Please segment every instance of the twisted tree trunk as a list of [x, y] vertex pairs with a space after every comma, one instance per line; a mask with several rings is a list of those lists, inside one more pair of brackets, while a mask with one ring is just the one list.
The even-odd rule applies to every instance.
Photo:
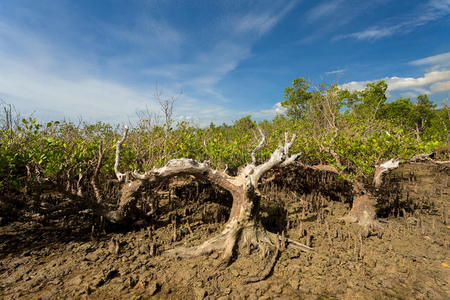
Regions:
[[[116, 151], [115, 172], [119, 181], [125, 181], [118, 209], [107, 214], [107, 218], [113, 222], [123, 222], [132, 217], [135, 212], [137, 197], [144, 187], [149, 188], [171, 177], [179, 175], [192, 175], [199, 178], [206, 179], [230, 192], [233, 198], [232, 206], [229, 218], [220, 234], [198, 246], [188, 248], [182, 247], [169, 250], [168, 253], [182, 257], [196, 256], [209, 253], [213, 251], [223, 251], [223, 259], [225, 263], [230, 262], [236, 247], [248, 247], [253, 246], [261, 249], [263, 254], [267, 254], [271, 250], [277, 254], [279, 238], [276, 234], [266, 231], [259, 218], [259, 212], [261, 195], [257, 187], [262, 175], [273, 168], [286, 166], [294, 162], [299, 155], [289, 155], [289, 150], [295, 140], [295, 134], [289, 142], [288, 134], [285, 134], [285, 145], [279, 145], [266, 163], [256, 165], [255, 152], [260, 149], [266, 138], [260, 130], [261, 140], [259, 144], [251, 153], [252, 163], [248, 164], [235, 176], [231, 176], [222, 171], [211, 169], [207, 161], [202, 163], [186, 158], [170, 160], [164, 167], [151, 170], [142, 174], [136, 172], [122, 173], [119, 170], [120, 149], [127, 136], [128, 130], [125, 126], [123, 137], [116, 143]], [[312, 251], [312, 249], [292, 240], [287, 240], [287, 245], [303, 251]]]

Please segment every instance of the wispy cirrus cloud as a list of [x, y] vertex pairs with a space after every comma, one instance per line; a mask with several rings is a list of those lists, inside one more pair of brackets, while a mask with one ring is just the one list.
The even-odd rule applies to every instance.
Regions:
[[303, 37], [297, 42], [300, 44], [309, 44], [316, 41], [321, 38], [342, 30], [342, 28], [361, 16], [383, 4], [391, 0], [354, 1], [344, 0], [333, 0], [331, 1], [323, 1], [304, 13], [304, 18], [311, 27], [310, 32]]
[[344, 0], [335, 0], [333, 1], [327, 1], [323, 2], [309, 10], [306, 15], [306, 20], [309, 22], [314, 22], [324, 17], [334, 14], [342, 4], [343, 4]]
[[419, 5], [413, 12], [387, 19], [364, 30], [347, 34], [340, 34], [333, 39], [337, 40], [349, 38], [353, 38], [359, 40], [377, 40], [386, 37], [398, 34], [405, 34], [410, 32], [417, 28], [425, 25], [431, 22], [446, 16], [450, 13], [450, 0], [431, 0], [424, 4]]
[[165, 64], [143, 70], [143, 74], [148, 74], [159, 75], [177, 81], [182, 82], [183, 86], [197, 90], [199, 95], [206, 95], [221, 102], [230, 102], [215, 86], [228, 74], [237, 68], [241, 62], [247, 59], [252, 55], [251, 51], [254, 44], [259, 38], [268, 33], [291, 11], [298, 5], [299, 1], [283, 1], [265, 2], [259, 6], [254, 6], [251, 10], [244, 13], [233, 13], [222, 16], [213, 27], [214, 34], [222, 38], [215, 43], [207, 47], [199, 49], [192, 54], [190, 58], [182, 63]]
[[233, 16], [226, 22], [227, 26], [231, 26], [237, 34], [253, 34], [262, 35], [266, 33], [272, 29], [280, 20], [296, 6], [298, 5], [299, 1], [291, 1], [287, 2], [281, 1], [277, 1], [279, 2], [274, 2], [268, 10], [259, 11], [252, 12], [242, 15]]
[[416, 60], [409, 62], [410, 65], [419, 66], [427, 66], [431, 65], [435, 67], [450, 67], [450, 52], [446, 52], [448, 53], [444, 53], [424, 58]]
[[344, 73], [347, 69], [345, 68], [343, 69], [339, 69], [331, 71], [325, 72], [325, 75], [329, 75], [340, 74]]
[[[157, 81], [167, 95], [174, 94], [183, 86], [184, 92], [176, 107], [176, 118], [197, 120], [202, 126], [210, 122], [228, 122], [241, 116], [244, 112], [230, 102], [216, 85], [250, 55], [254, 44], [260, 37], [268, 33], [297, 5], [299, 1], [282, 1], [268, 2], [244, 13], [226, 12], [216, 23], [210, 24], [208, 45], [194, 43], [196, 30], [185, 36], [185, 30], [163, 18], [137, 12], [136, 17], [124, 26], [102, 20], [91, 24], [87, 28], [95, 27], [94, 33], [87, 38], [90, 42], [90, 48], [80, 47], [48, 36], [31, 27], [27, 28], [18, 26], [12, 21], [0, 21], [0, 96], [26, 114], [36, 111], [38, 116], [51, 119], [72, 118], [81, 116], [90, 121], [105, 120], [116, 122], [125, 122], [136, 117], [135, 111], [148, 108], [156, 114], [159, 110], [159, 104], [152, 97], [154, 85]], [[185, 54], [185, 49], [189, 49], [189, 55]]]

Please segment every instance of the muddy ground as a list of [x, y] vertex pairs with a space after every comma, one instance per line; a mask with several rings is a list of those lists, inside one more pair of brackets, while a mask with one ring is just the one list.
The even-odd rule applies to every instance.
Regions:
[[[138, 299], [156, 298], [167, 299], [442, 299], [450, 299], [450, 254], [448, 209], [450, 202], [450, 173], [448, 167], [422, 163], [416, 163], [401, 167], [388, 176], [384, 190], [379, 192], [379, 216], [382, 227], [367, 237], [358, 225], [343, 224], [339, 219], [350, 210], [348, 186], [332, 174], [318, 173], [311, 169], [294, 168], [269, 174], [261, 188], [264, 194], [262, 221], [273, 232], [287, 231], [287, 236], [313, 247], [318, 253], [311, 254], [289, 249], [282, 251], [270, 276], [261, 282], [244, 284], [245, 279], [261, 271], [266, 261], [255, 248], [249, 255], [240, 252], [229, 267], [220, 267], [220, 253], [195, 258], [179, 259], [164, 255], [164, 250], [181, 245], [197, 245], [221, 230], [230, 206], [230, 197], [219, 191], [205, 192], [204, 185], [185, 179], [172, 183], [170, 198], [167, 192], [160, 192], [161, 206], [158, 215], [148, 221], [125, 228], [108, 227], [105, 233], [91, 233], [91, 217], [79, 215], [43, 224], [36, 222], [15, 222], [0, 227], [0, 299]], [[174, 238], [173, 221], [176, 213], [178, 222], [176, 242]]]

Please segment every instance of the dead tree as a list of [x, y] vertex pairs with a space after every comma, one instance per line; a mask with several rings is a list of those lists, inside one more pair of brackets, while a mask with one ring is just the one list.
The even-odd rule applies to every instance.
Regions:
[[[353, 184], [355, 194], [351, 211], [343, 219], [351, 223], [357, 223], [367, 229], [377, 227], [380, 225], [376, 219], [376, 211], [375, 207], [377, 200], [373, 194], [365, 189], [362, 183], [358, 182]], [[396, 169], [403, 164], [421, 162], [425, 161], [441, 165], [449, 164], [449, 161], [437, 161], [432, 158], [434, 153], [425, 153], [417, 155], [408, 160], [401, 160], [391, 159], [376, 166], [376, 167], [373, 179], [373, 185], [376, 190], [383, 188], [383, 180], [385, 175]]]
[[[120, 182], [125, 182], [122, 189], [122, 193], [117, 210], [108, 213], [107, 218], [114, 222], [123, 222], [133, 215], [137, 200], [136, 199], [144, 187], [150, 188], [174, 176], [183, 175], [192, 175], [203, 180], [208, 180], [231, 193], [233, 201], [229, 217], [222, 232], [200, 245], [188, 248], [182, 247], [169, 250], [170, 254], [181, 257], [198, 256], [216, 251], [223, 252], [223, 262], [229, 263], [235, 250], [242, 247], [250, 247], [259, 248], [264, 255], [270, 251], [275, 254], [280, 239], [277, 235], [266, 230], [262, 225], [259, 214], [261, 194], [257, 187], [262, 176], [272, 168], [287, 166], [296, 160], [299, 154], [289, 155], [289, 150], [295, 140], [295, 135], [289, 140], [286, 132], [284, 145], [280, 144], [271, 155], [269, 160], [257, 166], [255, 152], [260, 149], [265, 140], [264, 134], [260, 131], [261, 137], [260, 144], [251, 152], [252, 162], [248, 164], [235, 176], [231, 176], [223, 171], [212, 169], [207, 161], [202, 163], [186, 158], [170, 160], [166, 165], [160, 168], [155, 168], [142, 174], [135, 172], [123, 173], [119, 171], [119, 163], [121, 146], [127, 136], [128, 130], [126, 126], [122, 138], [116, 143], [115, 173]], [[304, 251], [312, 252], [312, 249], [295, 241], [288, 239], [286, 245]]]

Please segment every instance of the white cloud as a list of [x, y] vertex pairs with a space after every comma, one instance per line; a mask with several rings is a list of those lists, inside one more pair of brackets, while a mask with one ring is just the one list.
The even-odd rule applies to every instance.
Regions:
[[268, 31], [277, 23], [277, 19], [275, 16], [265, 15], [247, 15], [242, 18], [237, 22], [235, 26], [235, 30], [239, 33], [257, 32], [260, 36], [261, 35]]
[[400, 96], [404, 98], [415, 98], [422, 93], [414, 92], [408, 91], [410, 92], [404, 92], [400, 93]]
[[371, 40], [379, 39], [384, 37], [392, 35], [399, 27], [397, 26], [393, 26], [389, 27], [373, 27], [360, 32], [357, 32], [350, 35], [350, 37], [353, 37], [357, 39], [362, 40], [366, 39]]
[[431, 0], [424, 4], [420, 4], [412, 13], [406, 13], [402, 15], [382, 21], [381, 23], [370, 27], [364, 30], [348, 34], [345, 34], [335, 37], [335, 40], [346, 38], [354, 38], [360, 40], [375, 40], [390, 36], [397, 34], [404, 34], [413, 31], [415, 28], [423, 26], [431, 22], [446, 16], [450, 13], [450, 0]]
[[26, 113], [31, 113], [30, 109], [46, 115], [54, 114], [59, 118], [71, 118], [81, 116], [90, 120], [116, 120], [120, 122], [126, 120], [136, 109], [144, 106], [152, 101], [149, 97], [150, 94], [143, 91], [134, 90], [121, 84], [93, 77], [77, 78], [64, 78], [54, 74], [45, 73], [17, 62], [13, 63], [2, 62], [0, 66], [0, 90], [7, 102], [11, 102]]
[[306, 13], [306, 18], [308, 22], [313, 22], [318, 20], [319, 19], [332, 14], [335, 13], [339, 6], [342, 4], [343, 0], [336, 0], [332, 1], [326, 1], [314, 7]]
[[340, 74], [345, 72], [347, 70], [346, 68], [344, 69], [340, 69], [327, 72], [324, 73], [327, 75]]
[[[351, 91], [359, 91], [363, 90], [366, 86], [366, 84], [371, 82], [373, 81], [353, 81], [346, 83], [339, 86], [343, 89], [347, 89]], [[374, 81], [376, 81], [375, 79]]]
[[446, 52], [448, 53], [444, 53], [424, 58], [416, 60], [409, 62], [409, 64], [417, 66], [428, 65], [432, 65], [442, 67], [450, 67], [450, 52]]
[[[305, 34], [297, 43], [302, 44], [309, 44], [319, 39], [324, 36], [338, 31], [342, 27], [349, 24], [352, 21], [371, 11], [376, 7], [390, 1], [390, 0], [353, 1], [339, 0], [334, 0], [328, 1], [326, 0], [309, 10], [305, 12], [304, 16], [302, 16], [302, 20], [304, 19], [311, 25], [309, 30]], [[343, 34], [332, 39], [334, 40], [343, 38]]]
[[408, 64], [416, 66], [433, 66], [430, 70], [426, 71], [422, 77], [398, 77], [396, 76], [380, 78], [372, 81], [353, 81], [342, 85], [342, 87], [351, 90], [363, 90], [369, 82], [384, 80], [388, 85], [388, 92], [399, 91], [401, 96], [413, 98], [421, 94], [433, 94], [443, 92], [450, 91], [450, 69], [446, 68], [450, 63], [450, 52], [411, 61]]
[[286, 2], [282, 1], [278, 1], [273, 4], [270, 8], [266, 8], [262, 11], [251, 12], [244, 15], [234, 16], [226, 20], [224, 26], [233, 28], [236, 33], [241, 34], [253, 34], [255, 33], [260, 36], [268, 32], [288, 13], [298, 4], [298, 1], [292, 1]]
[[278, 115], [282, 115], [286, 113], [286, 108], [284, 108], [281, 104], [281, 102], [276, 102], [278, 103], [274, 104], [272, 108], [256, 111], [249, 111], [243, 114], [246, 115], [251, 115], [253, 118], [258, 119], [271, 119]]
[[449, 79], [450, 81], [450, 69], [445, 71], [434, 71], [425, 73], [423, 77], [414, 78], [410, 77], [408, 78], [396, 77], [392, 77], [387, 79], [387, 83], [389, 84], [391, 90], [397, 90], [414, 89], [424, 87], [434, 83]]
[[[153, 98], [154, 90], [129, 86], [117, 82], [96, 77], [62, 77], [56, 74], [45, 73], [17, 62], [2, 62], [0, 64], [0, 94], [5, 101], [16, 106], [22, 114], [27, 115], [36, 112], [40, 119], [72, 119], [80, 117], [89, 122], [100, 120], [108, 121], [114, 123], [124, 123], [138, 119], [136, 111], [149, 109], [150, 113], [161, 114], [159, 103]], [[203, 126], [212, 121], [219, 123], [232, 121], [239, 115], [238, 111], [232, 110], [222, 105], [200, 100], [190, 95], [183, 94], [180, 99], [176, 102], [174, 111], [176, 119], [190, 119]], [[164, 89], [164, 95], [170, 96], [176, 94], [176, 90]]]
[[[58, 119], [65, 118], [72, 119], [81, 116], [87, 121], [106, 120], [112, 122], [125, 122], [136, 117], [136, 111], [143, 110], [148, 106], [153, 113], [159, 113], [159, 104], [152, 98], [154, 85], [157, 81], [164, 90], [166, 95], [176, 94], [178, 89], [173, 86], [183, 86], [185, 91], [175, 108], [175, 118], [198, 120], [201, 125], [205, 125], [212, 121], [217, 123], [226, 122], [236, 119], [243, 114], [237, 106], [231, 106], [231, 101], [224, 96], [217, 84], [243, 61], [250, 56], [253, 44], [264, 34], [268, 33], [299, 1], [287, 2], [283, 0], [264, 6], [252, 6], [252, 10], [246, 14], [227, 18], [227, 20], [240, 20], [222, 28], [219, 24], [212, 24], [208, 34], [213, 33], [216, 39], [210, 39], [207, 46], [196, 46], [182, 34], [183, 29], [175, 28], [165, 21], [142, 15], [132, 21], [133, 27], [117, 27], [113, 24], [99, 23], [97, 29], [108, 44], [94, 43], [92, 49], [77, 49], [76, 45], [64, 44], [29, 28], [27, 29], [0, 21], [0, 95], [8, 102], [14, 104], [24, 115], [35, 111], [38, 118]], [[189, 47], [189, 57], [184, 52], [182, 60], [179, 56], [184, 47]], [[125, 48], [117, 52], [110, 45], [118, 45]], [[102, 55], [105, 50], [122, 55]], [[139, 83], [133, 80], [140, 77]], [[74, 52], [81, 55], [71, 56]], [[168, 60], [176, 63], [167, 64]]]
[[443, 81], [445, 82], [440, 82], [433, 84], [430, 87], [430, 91], [431, 89], [432, 93], [436, 93], [441, 92], [450, 91], [450, 81]]
[[386, 77], [371, 81], [353, 81], [342, 85], [342, 87], [351, 90], [363, 90], [367, 83], [375, 81], [384, 80], [388, 85], [388, 91], [414, 91], [420, 93], [424, 93], [431, 94], [441, 92], [450, 91], [450, 70], [444, 70], [442, 71], [433, 71], [425, 73], [423, 77], [413, 78], [415, 77]]

